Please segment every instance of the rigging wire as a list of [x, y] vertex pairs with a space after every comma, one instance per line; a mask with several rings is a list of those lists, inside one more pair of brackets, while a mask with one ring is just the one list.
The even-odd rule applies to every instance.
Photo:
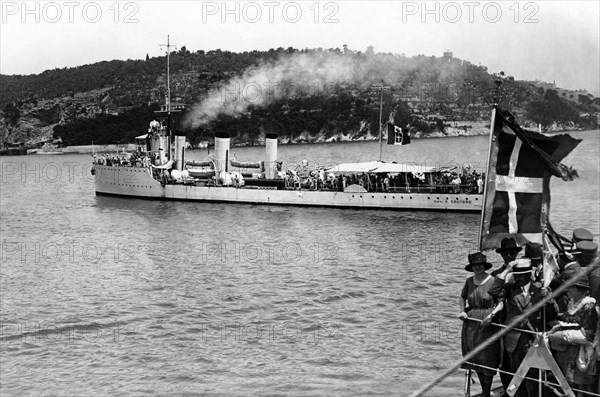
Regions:
[[[469, 362], [464, 362], [467, 364], [487, 369], [514, 376], [516, 374], [496, 368], [491, 367], [480, 364], [473, 363]], [[591, 396], [600, 396], [600, 394], [595, 393], [574, 388], [570, 389], [575, 392], [579, 392], [587, 394]], [[541, 381], [541, 383], [547, 386], [551, 386], [558, 387], [560, 390], [561, 386], [559, 384], [548, 381]], [[529, 380], [534, 382], [538, 382], [541, 380], [534, 378], [529, 377], [524, 375], [523, 380]]]
[[571, 278], [554, 291], [538, 302], [528, 310], [515, 318], [503, 329], [497, 332], [450, 367], [443, 373], [431, 382], [427, 384], [412, 394], [411, 397], [419, 397], [423, 395], [457, 370], [461, 364], [471, 359], [501, 337], [513, 329], [521, 322], [525, 320], [534, 312], [538, 310], [551, 300], [564, 292], [576, 282], [583, 277], [587, 277], [591, 272], [600, 266], [600, 258], [596, 258], [594, 262], [586, 267], [582, 268], [582, 272]]

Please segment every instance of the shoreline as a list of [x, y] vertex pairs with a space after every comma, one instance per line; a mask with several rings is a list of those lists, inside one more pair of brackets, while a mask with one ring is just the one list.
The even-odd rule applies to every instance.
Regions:
[[70, 146], [58, 148], [54, 148], [50, 151], [45, 151], [41, 149], [27, 149], [27, 155], [51, 155], [74, 154], [110, 153], [119, 153], [123, 151], [135, 151], [138, 145], [131, 143], [133, 144], [121, 144], [99, 145], [84, 145]]
[[[82, 145], [70, 146], [59, 148], [53, 148], [49, 151], [45, 151], [40, 148], [23, 149], [28, 153], [21, 154], [34, 155], [51, 155], [74, 154], [111, 153], [118, 153], [124, 151], [136, 151], [137, 145], [133, 143], [127, 144], [89, 145]], [[279, 145], [284, 146], [324, 144], [339, 144], [359, 142], [377, 142], [377, 138], [368, 139], [329, 141], [314, 141], [280, 142]], [[411, 138], [417, 140], [424, 139], [440, 139], [454, 137], [468, 137], [489, 135], [489, 131], [484, 132], [467, 134], [450, 134], [440, 133], [424, 135], [416, 134]], [[252, 144], [248, 143], [232, 144], [231, 147], [259, 147], [265, 145], [264, 141], [258, 141]], [[600, 134], [600, 129], [591, 129], [589, 130], [563, 130], [559, 131], [545, 132], [546, 135], [554, 135], [562, 133], [585, 131], [595, 131]], [[190, 147], [188, 150], [196, 151], [207, 150], [207, 148], [194, 148]], [[384, 143], [387, 144], [387, 138], [383, 138]], [[215, 147], [211, 143], [208, 148]]]

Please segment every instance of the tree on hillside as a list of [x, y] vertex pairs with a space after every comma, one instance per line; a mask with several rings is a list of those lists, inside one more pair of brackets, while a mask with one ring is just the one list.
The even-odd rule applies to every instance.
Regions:
[[133, 142], [135, 136], [140, 135], [145, 131], [148, 121], [155, 117], [154, 112], [158, 106], [147, 106], [132, 109], [119, 115], [112, 115], [102, 114], [93, 119], [77, 119], [72, 123], [65, 125], [58, 125], [53, 128], [53, 134], [54, 138], [61, 138], [65, 145], [86, 145], [92, 142], [99, 144], [126, 143]]
[[592, 104], [592, 100], [586, 95], [579, 94], [578, 98], [578, 102], [583, 105], [588, 106], [589, 106]]
[[3, 111], [4, 113], [4, 117], [9, 120], [11, 124], [15, 125], [20, 117], [20, 112], [18, 108], [12, 103], [8, 103], [5, 107]]
[[547, 126], [555, 122], [576, 122], [579, 117], [579, 112], [567, 101], [562, 101], [555, 90], [548, 89], [545, 93], [543, 99], [531, 101], [526, 107], [527, 117], [537, 123], [540, 123]]
[[[222, 89], [225, 83], [249, 70], [267, 65], [277, 65], [298, 53], [305, 57], [313, 57], [318, 61], [332, 58], [354, 65], [349, 81], [337, 81], [318, 94], [304, 86], [265, 106], [249, 108], [243, 115], [232, 117], [219, 116], [201, 128], [184, 132], [194, 140], [210, 138], [216, 130], [230, 130], [244, 139], [255, 140], [266, 132], [297, 136], [306, 132], [311, 136], [344, 133], [378, 133], [380, 90], [371, 88], [384, 80], [390, 87], [384, 98], [383, 123], [393, 114], [394, 124], [427, 133], [444, 126], [423, 118], [434, 113], [453, 120], [479, 120], [485, 107], [492, 102], [496, 95], [494, 80], [501, 77], [504, 82], [501, 91], [502, 101], [521, 111], [531, 102], [527, 109], [531, 119], [547, 125], [555, 121], [575, 121], [580, 112], [592, 112], [586, 105], [600, 105], [599, 99], [580, 97], [577, 104], [561, 99], [555, 90], [547, 90], [519, 82], [510, 76], [490, 74], [485, 66], [472, 64], [463, 60], [421, 55], [413, 57], [387, 53], [376, 53], [371, 45], [364, 52], [335, 48], [322, 48], [297, 50], [291, 47], [238, 53], [219, 49], [192, 52], [183, 45], [180, 50], [171, 53], [171, 84], [173, 100], [191, 105]], [[147, 53], [145, 60], [107, 61], [71, 68], [48, 70], [38, 75], [24, 76], [0, 76], [0, 110], [11, 103], [6, 119], [16, 121], [25, 114], [28, 104], [21, 108], [17, 101], [23, 100], [26, 93], [38, 94], [40, 99], [62, 98], [71, 94], [77, 97], [60, 104], [60, 114], [74, 124], [58, 128], [71, 142], [88, 140], [94, 136], [94, 142], [129, 139], [129, 132], [139, 130], [140, 126], [114, 116], [105, 117], [105, 111], [115, 112], [119, 109], [145, 107], [149, 104], [163, 103], [166, 90], [166, 55], [150, 58]], [[136, 116], [128, 112], [126, 116], [133, 120]], [[84, 109], [89, 110], [83, 120]], [[74, 109], [75, 101], [81, 105]]]
[[557, 91], [556, 91], [552, 89], [548, 89], [544, 94], [544, 99], [548, 101], [552, 101], [557, 102], [555, 101], [560, 101]]

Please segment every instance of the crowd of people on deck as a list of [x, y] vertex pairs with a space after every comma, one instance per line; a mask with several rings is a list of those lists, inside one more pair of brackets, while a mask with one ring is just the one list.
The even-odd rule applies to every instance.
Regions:
[[[462, 351], [464, 356], [482, 344], [483, 350], [464, 363], [461, 367], [477, 372], [482, 390], [481, 397], [490, 397], [494, 374], [498, 373], [506, 396], [511, 387], [511, 381], [537, 338], [544, 338], [549, 344], [554, 359], [567, 382], [576, 392], [578, 397], [600, 392], [597, 360], [600, 360], [600, 268], [598, 264], [598, 246], [592, 233], [584, 229], [577, 229], [573, 232], [570, 249], [558, 254], [556, 258], [558, 269], [554, 271], [543, 270], [542, 263], [544, 254], [541, 244], [529, 243], [522, 247], [511, 237], [504, 238], [496, 252], [502, 256], [503, 264], [497, 270], [487, 273], [493, 266], [482, 252], [470, 253], [466, 270], [474, 274], [466, 280], [459, 299], [460, 319], [464, 321], [462, 331]], [[539, 396], [538, 369], [531, 369], [514, 394], [519, 397]], [[496, 342], [485, 345], [484, 341], [502, 329], [498, 324], [509, 325], [515, 318], [527, 312], [528, 316]], [[555, 296], [535, 311], [531, 308], [566, 282], [572, 283], [563, 294]], [[542, 391], [544, 396], [556, 395], [551, 386], [544, 385]], [[548, 380], [553, 383], [557, 382], [548, 371]]]
[[286, 186], [289, 188], [313, 190], [344, 191], [349, 185], [358, 185], [362, 187], [368, 192], [444, 193], [449, 194], [483, 194], [485, 174], [481, 174], [470, 168], [467, 168], [460, 173], [453, 171], [437, 171], [430, 174], [408, 172], [404, 173], [372, 173], [368, 172], [358, 173], [338, 173], [330, 172], [326, 173], [324, 169], [308, 172], [306, 176], [300, 176], [295, 172], [289, 170], [285, 176], [286, 180]]
[[99, 156], [95, 154], [93, 156], [93, 163], [100, 165], [134, 167], [148, 167], [151, 165], [160, 165], [160, 159], [158, 153], [149, 153], [149, 156], [139, 152], [132, 153], [124, 153], [120, 155], [116, 154], [115, 155], [103, 154]]
[[[373, 173], [369, 172], [357, 173], [342, 173], [326, 172], [323, 168], [316, 170], [309, 170], [299, 173], [290, 169], [286, 173], [278, 172], [278, 178], [284, 178], [286, 187], [290, 189], [320, 190], [329, 191], [344, 191], [348, 186], [357, 185], [370, 192], [436, 193], [447, 194], [483, 194], [484, 188], [485, 173], [479, 173], [472, 168], [467, 166], [461, 172], [449, 171], [436, 171], [429, 174], [417, 172], [395, 173]], [[151, 165], [161, 165], [159, 154], [154, 152], [145, 153], [139, 151], [131, 153], [93, 155], [93, 163], [100, 165], [147, 168]], [[260, 175], [264, 177], [264, 172]]]

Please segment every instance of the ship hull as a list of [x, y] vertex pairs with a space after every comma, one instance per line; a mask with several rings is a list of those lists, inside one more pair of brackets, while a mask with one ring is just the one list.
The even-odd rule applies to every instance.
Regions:
[[413, 209], [418, 210], [458, 211], [481, 212], [482, 195], [472, 194], [366, 192], [354, 192], [295, 190], [279, 190], [262, 187], [223, 187], [176, 184], [163, 184], [153, 178], [149, 170], [145, 168], [101, 166], [95, 165], [95, 189], [97, 195], [103, 195], [155, 199], [256, 204], [267, 205], [315, 206], [328, 207], [397, 210]]

